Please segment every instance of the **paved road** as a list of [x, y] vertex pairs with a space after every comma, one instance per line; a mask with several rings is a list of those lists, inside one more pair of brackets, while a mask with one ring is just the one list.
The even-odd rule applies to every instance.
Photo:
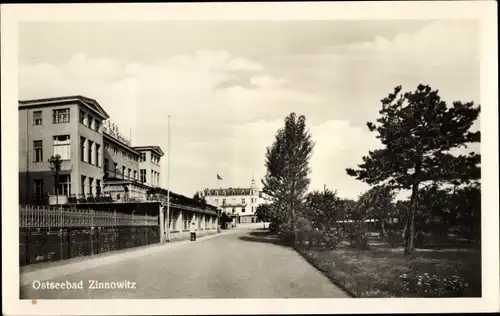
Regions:
[[[184, 245], [177, 248], [164, 250], [143, 256], [85, 270], [71, 275], [50, 280], [55, 283], [77, 283], [83, 281], [83, 289], [65, 290], [36, 290], [33, 283], [21, 288], [21, 298], [53, 299], [58, 298], [78, 299], [93, 298], [304, 298], [349, 297], [333, 284], [292, 249], [279, 245], [262, 231], [251, 231], [247, 230], [228, 235]], [[90, 289], [90, 280], [96, 280], [111, 287], [111, 282], [123, 282], [123, 289]]]

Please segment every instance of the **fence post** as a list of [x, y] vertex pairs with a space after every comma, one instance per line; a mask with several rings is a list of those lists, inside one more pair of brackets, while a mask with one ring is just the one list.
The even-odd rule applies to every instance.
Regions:
[[63, 260], [64, 258], [63, 245], [63, 228], [62, 230], [63, 224], [63, 214], [62, 207], [59, 211], [59, 225], [60, 243], [60, 260]]
[[90, 211], [90, 232], [89, 236], [90, 242], [90, 255], [93, 255], [93, 234], [94, 226], [93, 228], [94, 222], [94, 212], [92, 208]]

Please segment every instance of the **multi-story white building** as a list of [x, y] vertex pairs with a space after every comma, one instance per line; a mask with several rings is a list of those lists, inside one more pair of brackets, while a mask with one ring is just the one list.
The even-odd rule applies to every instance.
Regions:
[[[159, 146], [132, 147], [131, 140], [123, 136], [103, 108], [96, 100], [81, 96], [69, 96], [43, 99], [19, 101], [19, 186], [21, 203], [43, 203], [49, 194], [80, 199], [98, 197], [108, 194], [113, 200], [144, 200], [148, 189], [160, 186], [160, 159], [164, 154]], [[47, 160], [51, 155], [61, 155], [62, 164], [58, 179], [58, 189], [54, 188], [54, 178]]]
[[208, 204], [215, 206], [221, 209], [233, 218], [233, 223], [254, 223], [258, 221], [255, 213], [257, 206], [266, 202], [263, 198], [262, 193], [257, 187], [253, 178], [250, 187], [246, 188], [233, 188], [205, 189], [198, 194], [204, 198]]

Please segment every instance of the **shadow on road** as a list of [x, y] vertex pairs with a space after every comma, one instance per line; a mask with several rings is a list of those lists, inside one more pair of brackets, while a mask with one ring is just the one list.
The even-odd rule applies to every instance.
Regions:
[[285, 244], [280, 240], [276, 234], [268, 231], [254, 231], [249, 233], [249, 235], [237, 237], [243, 241], [254, 242], [267, 243], [281, 246], [285, 247], [289, 247], [289, 246]]

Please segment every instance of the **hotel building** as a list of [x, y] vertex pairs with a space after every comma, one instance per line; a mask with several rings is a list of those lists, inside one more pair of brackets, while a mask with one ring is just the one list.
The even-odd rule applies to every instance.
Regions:
[[201, 197], [204, 197], [208, 204], [221, 208], [226, 213], [233, 218], [233, 224], [244, 223], [253, 223], [258, 222], [255, 212], [258, 205], [265, 203], [262, 193], [256, 186], [254, 178], [252, 180], [249, 188], [233, 188], [205, 189], [199, 193]]
[[[19, 101], [19, 177], [20, 203], [45, 203], [48, 195], [61, 196], [57, 203], [64, 203], [65, 198], [85, 199], [106, 196], [114, 200], [144, 200], [148, 189], [159, 186], [160, 182], [160, 158], [165, 155], [159, 146], [132, 147], [130, 140], [120, 134], [117, 126], [111, 121], [109, 116], [97, 101], [83, 96], [64, 97]], [[63, 159], [58, 179], [57, 193], [54, 188], [55, 180], [47, 159], [58, 154]]]

